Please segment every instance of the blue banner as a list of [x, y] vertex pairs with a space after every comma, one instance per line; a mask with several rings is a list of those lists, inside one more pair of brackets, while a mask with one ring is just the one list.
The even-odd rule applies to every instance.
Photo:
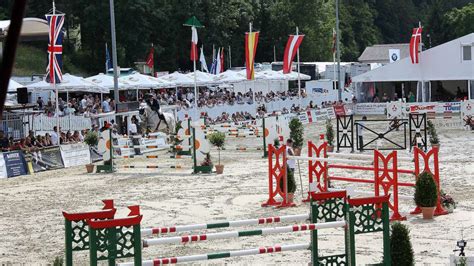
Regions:
[[27, 171], [26, 162], [23, 153], [20, 151], [11, 151], [13, 152], [9, 152], [3, 153], [3, 155], [7, 171], [7, 175], [9, 178], [12, 177], [23, 175], [27, 175]]

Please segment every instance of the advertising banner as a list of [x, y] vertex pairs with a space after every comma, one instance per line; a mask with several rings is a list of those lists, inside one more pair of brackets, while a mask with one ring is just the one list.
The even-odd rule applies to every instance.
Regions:
[[60, 148], [58, 145], [53, 147], [47, 147], [39, 149], [38, 152], [28, 153], [26, 155], [27, 161], [31, 162], [34, 172], [39, 172], [49, 170], [59, 169], [64, 168], [64, 164], [62, 158]]
[[11, 151], [13, 152], [9, 152], [3, 153], [3, 157], [4, 161], [7, 171], [7, 176], [10, 177], [8, 178], [22, 175], [26, 175], [27, 173], [26, 162], [23, 154], [22, 151]]
[[354, 111], [356, 115], [384, 115], [386, 111], [387, 103], [356, 103], [354, 107]]
[[88, 145], [84, 144], [78, 144], [80, 143], [76, 144], [62, 145], [60, 147], [62, 159], [63, 159], [64, 165], [66, 168], [75, 166], [79, 166], [89, 164], [91, 161], [91, 157]]

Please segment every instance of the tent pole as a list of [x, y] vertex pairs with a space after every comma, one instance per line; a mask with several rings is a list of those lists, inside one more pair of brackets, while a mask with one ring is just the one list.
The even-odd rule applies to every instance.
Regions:
[[471, 82], [472, 82], [471, 80], [467, 80], [468, 84], [467, 86], [468, 90], [468, 100], [472, 99], [471, 90]]

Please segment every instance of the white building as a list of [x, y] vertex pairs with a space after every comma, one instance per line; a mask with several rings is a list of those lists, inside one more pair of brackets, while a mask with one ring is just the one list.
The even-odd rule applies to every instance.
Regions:
[[474, 98], [474, 62], [473, 58], [474, 32], [462, 37], [421, 52], [419, 56], [420, 60], [420, 64], [412, 64], [410, 57], [404, 58], [395, 62], [354, 77], [352, 81], [355, 83], [355, 94], [359, 102], [370, 102], [376, 94], [380, 100], [385, 93], [389, 98], [393, 98], [395, 94], [399, 97], [407, 97], [410, 92], [415, 95], [417, 101], [448, 101], [457, 98], [467, 97], [470, 99]]

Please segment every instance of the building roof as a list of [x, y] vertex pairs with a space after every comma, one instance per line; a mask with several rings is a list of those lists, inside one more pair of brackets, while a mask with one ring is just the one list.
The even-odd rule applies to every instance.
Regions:
[[[35, 18], [24, 18], [20, 35], [21, 40], [30, 40], [47, 39], [49, 30], [48, 24], [45, 19]], [[10, 20], [0, 20], [0, 39], [5, 38], [8, 32], [10, 24]]]
[[358, 57], [359, 62], [366, 63], [390, 63], [389, 56], [389, 49], [400, 49], [400, 59], [404, 58], [409, 57], [409, 43], [402, 43], [400, 44], [378, 44], [365, 48], [365, 49], [359, 58]]
[[420, 64], [412, 64], [410, 57], [407, 57], [395, 62], [375, 69], [352, 78], [352, 82], [381, 82], [404, 81], [425, 81], [464, 80], [471, 80], [474, 76], [474, 60], [462, 60], [462, 46], [471, 46], [471, 53], [474, 53], [474, 33], [472, 33], [421, 52], [419, 55]]

